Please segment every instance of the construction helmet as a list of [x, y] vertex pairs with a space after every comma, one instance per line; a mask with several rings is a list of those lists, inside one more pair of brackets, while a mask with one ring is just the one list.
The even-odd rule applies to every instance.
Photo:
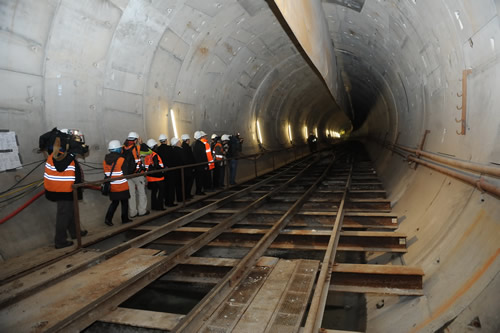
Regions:
[[176, 146], [179, 141], [179, 139], [175, 137], [172, 137], [170, 141], [170, 142], [172, 146]]
[[59, 131], [65, 134], [69, 134], [69, 130], [67, 129], [62, 129]]
[[183, 134], [181, 137], [182, 140], [185, 141], [190, 140], [190, 136], [187, 134]]
[[200, 137], [206, 136], [207, 135], [204, 131], [200, 131]]
[[149, 148], [153, 149], [154, 146], [158, 144], [157, 143], [156, 140], [155, 140], [151, 138], [152, 139], [149, 139], [146, 143]]
[[134, 140], [139, 138], [139, 135], [135, 132], [130, 132], [128, 135], [127, 139], [130, 140]]
[[216, 134], [212, 134], [211, 139], [214, 139], [218, 137], [218, 135]]
[[158, 140], [161, 142], [163, 142], [167, 140], [167, 136], [164, 134], [160, 134]]
[[225, 134], [223, 136], [222, 134], [221, 140], [224, 141], [229, 141], [229, 135]]
[[108, 145], [108, 150], [112, 150], [119, 149], [121, 148], [121, 144], [119, 140], [111, 140]]
[[199, 139], [202, 137], [201, 131], [196, 131], [194, 134], [194, 139], [198, 140]]

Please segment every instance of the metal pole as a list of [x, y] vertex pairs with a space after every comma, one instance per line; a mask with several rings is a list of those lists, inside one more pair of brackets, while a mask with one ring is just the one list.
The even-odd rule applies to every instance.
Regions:
[[74, 214], [74, 218], [75, 228], [77, 240], [77, 248], [81, 248], [82, 246], [81, 237], [80, 220], [79, 209], [78, 198], [77, 189], [73, 187], [73, 196]]
[[184, 167], [182, 167], [181, 170], [181, 181], [182, 191], [182, 195], [183, 207], [185, 206], [186, 198], [185, 193], [185, 189], [184, 172]]

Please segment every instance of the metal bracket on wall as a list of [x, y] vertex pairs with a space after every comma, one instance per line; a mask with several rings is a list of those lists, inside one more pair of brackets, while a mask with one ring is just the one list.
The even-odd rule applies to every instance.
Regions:
[[[420, 158], [420, 151], [422, 151], [424, 147], [427, 135], [432, 131], [429, 130], [425, 130], [425, 131], [419, 146], [416, 152], [416, 157], [419, 158]], [[414, 163], [414, 165], [413, 169], [416, 170], [418, 163]]]
[[457, 123], [461, 123], [461, 132], [457, 131], [456, 130], [457, 135], [465, 135], [466, 133], [466, 128], [467, 106], [467, 79], [468, 75], [473, 71], [470, 69], [465, 69], [467, 70], [463, 70], [462, 77], [462, 93], [460, 94], [457, 93], [457, 97], [461, 97], [462, 99], [462, 105], [456, 107], [457, 109], [462, 111], [462, 114], [461, 119], [454, 118]]

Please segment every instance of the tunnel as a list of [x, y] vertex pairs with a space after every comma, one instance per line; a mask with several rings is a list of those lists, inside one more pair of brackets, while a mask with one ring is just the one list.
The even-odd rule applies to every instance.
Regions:
[[[38, 148], [39, 136], [55, 127], [77, 129], [84, 133], [89, 152], [85, 159], [88, 180], [102, 179], [101, 165], [110, 139], [123, 141], [132, 130], [146, 140], [164, 134], [171, 137], [200, 130], [221, 135], [241, 133], [244, 155], [306, 145], [307, 136], [313, 132], [323, 146], [330, 144], [333, 136], [364, 142], [387, 191], [393, 211], [399, 216], [399, 229], [408, 235], [408, 252], [394, 261], [424, 269], [424, 297], [367, 296], [367, 332], [500, 332], [500, 203], [498, 195], [441, 172], [415, 162], [387, 148], [397, 144], [452, 159], [500, 169], [500, 74], [500, 2], [493, 0], [80, 0], [0, 0], [0, 71], [1, 199], [0, 218], [6, 217], [32, 197], [38, 188], [31, 186], [43, 177], [44, 157]], [[1, 262], [53, 244], [55, 205], [42, 197], [0, 225]], [[102, 224], [107, 202], [96, 192], [86, 190], [80, 214], [88, 230]], [[238, 177], [242, 181], [252, 177], [252, 164], [241, 166]], [[500, 178], [482, 173], [477, 176], [498, 189]]]

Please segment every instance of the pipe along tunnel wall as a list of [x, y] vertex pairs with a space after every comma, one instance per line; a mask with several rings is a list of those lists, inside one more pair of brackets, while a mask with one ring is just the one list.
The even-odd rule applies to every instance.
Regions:
[[[415, 171], [400, 156], [382, 148], [375, 141], [396, 142], [413, 148], [419, 145], [425, 130], [431, 130], [425, 141], [425, 150], [488, 165], [500, 164], [500, 126], [498, 85], [500, 21], [498, 0], [324, 1], [320, 3], [334, 47], [338, 76], [343, 84], [344, 112], [333, 101], [328, 87], [307, 59], [294, 38], [289, 36], [271, 2], [256, 0], [189, 0], [149, 1], [134, 0], [44, 1], [14, 0], [0, 2], [0, 127], [17, 133], [19, 153], [25, 166], [14, 171], [0, 173], [3, 192], [29, 173], [44, 158], [36, 152], [39, 135], [54, 127], [82, 129], [91, 151], [85, 160], [86, 180], [101, 179], [99, 168], [110, 139], [123, 140], [129, 131], [136, 131], [144, 138], [157, 138], [161, 132], [173, 136], [171, 109], [175, 112], [179, 135], [201, 129], [208, 133], [240, 133], [245, 137], [244, 154], [259, 151], [255, 121], [259, 119], [265, 149], [290, 147], [289, 124], [294, 145], [304, 144], [304, 126], [310, 131], [317, 128], [319, 139], [325, 141], [327, 131], [352, 131], [350, 136], [364, 138], [383, 179], [395, 212], [400, 216], [400, 230], [408, 234], [410, 251], [401, 258], [404, 263], [425, 269], [424, 298], [368, 296], [368, 332], [435, 331], [447, 325], [451, 331], [476, 330], [477, 316], [483, 333], [499, 331], [499, 259], [500, 211], [499, 199], [420, 165]], [[55, 206], [42, 198], [0, 227], [0, 255], [5, 260], [53, 242]], [[96, 192], [86, 191], [81, 207], [83, 224], [90, 230], [101, 226], [106, 204]], [[6, 216], [36, 193], [31, 185], [15, 199], [2, 192], [1, 217]], [[21, 182], [21, 186], [42, 178], [43, 163]], [[251, 176], [253, 165], [240, 167], [240, 179]], [[498, 178], [485, 177], [498, 186]], [[384, 298], [384, 308], [375, 307]], [[373, 256], [373, 262], [387, 260]]]

